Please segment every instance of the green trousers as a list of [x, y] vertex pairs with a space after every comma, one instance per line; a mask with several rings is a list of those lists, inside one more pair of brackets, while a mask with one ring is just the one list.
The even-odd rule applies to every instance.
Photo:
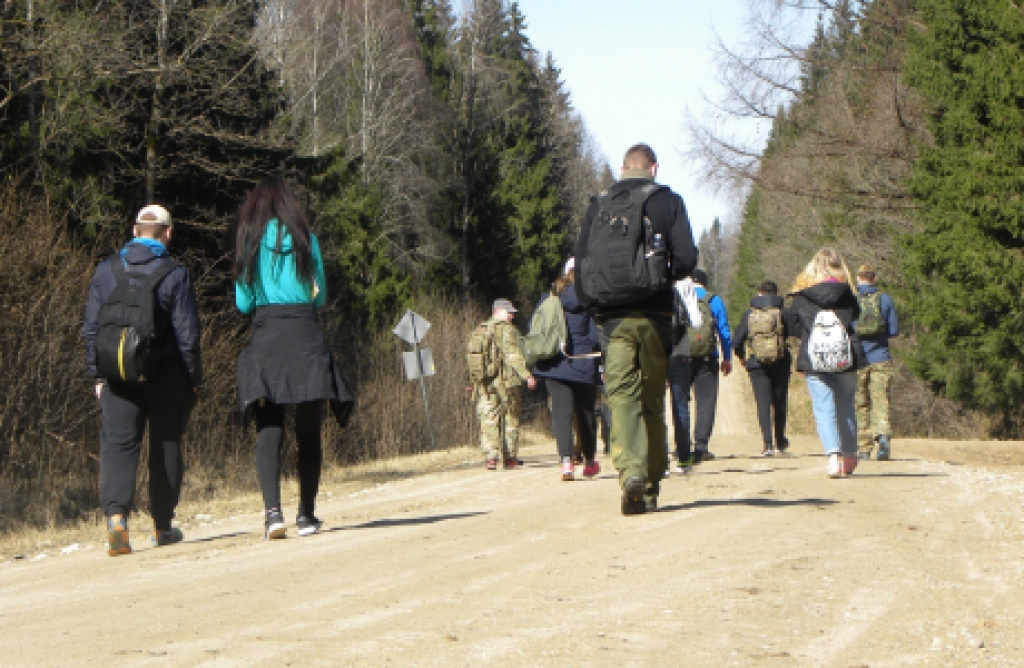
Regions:
[[640, 477], [644, 482], [646, 496], [657, 496], [660, 490], [660, 482], [667, 468], [668, 460], [665, 445], [666, 432], [664, 400], [668, 355], [671, 345], [671, 322], [669, 318], [640, 313], [631, 313], [620, 316], [598, 318], [604, 353], [605, 383], [611, 415], [610, 445], [613, 462], [619, 473], [620, 486], [630, 477]]
[[507, 388], [499, 392], [494, 386], [478, 387], [477, 414], [480, 424], [480, 446], [485, 458], [499, 461], [517, 458], [518, 454], [521, 395], [521, 388]]

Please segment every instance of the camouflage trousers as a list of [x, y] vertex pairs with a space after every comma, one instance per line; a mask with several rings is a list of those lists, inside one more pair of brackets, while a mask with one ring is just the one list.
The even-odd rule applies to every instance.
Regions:
[[870, 454], [874, 445], [874, 437], [878, 435], [891, 435], [889, 416], [889, 401], [890, 389], [893, 372], [893, 361], [870, 365], [858, 371], [858, 382], [856, 404], [858, 431], [861, 436], [860, 451]]
[[479, 388], [476, 410], [480, 425], [480, 447], [486, 459], [494, 459], [500, 461], [517, 458], [518, 452], [521, 398], [521, 388], [508, 388], [499, 393], [495, 387]]

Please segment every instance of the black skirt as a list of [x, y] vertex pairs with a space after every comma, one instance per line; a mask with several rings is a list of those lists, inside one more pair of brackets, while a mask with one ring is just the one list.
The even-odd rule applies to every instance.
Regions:
[[239, 356], [237, 370], [238, 397], [246, 420], [251, 418], [252, 408], [261, 400], [268, 400], [278, 405], [294, 404], [323, 400], [329, 401], [336, 419], [341, 427], [346, 426], [355, 402], [327, 345], [312, 305], [271, 305], [259, 308], [253, 313], [251, 342]]

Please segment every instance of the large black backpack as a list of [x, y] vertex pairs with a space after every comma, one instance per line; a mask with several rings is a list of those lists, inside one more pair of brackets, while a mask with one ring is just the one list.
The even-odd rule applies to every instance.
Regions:
[[[99, 310], [98, 319], [99, 328], [95, 341], [96, 365], [99, 378], [123, 382], [142, 382], [155, 371], [160, 361], [161, 351], [155, 325], [155, 289], [166, 276], [180, 265], [172, 261], [164, 261], [150, 274], [129, 274], [118, 257], [111, 264], [116, 282], [115, 287]], [[130, 277], [143, 278], [141, 285], [131, 286]]]
[[642, 301], [669, 287], [668, 252], [665, 239], [653, 231], [651, 222], [643, 213], [647, 200], [665, 186], [650, 183], [638, 188], [624, 189], [598, 197], [599, 211], [592, 222], [584, 255], [578, 266], [577, 292], [586, 306], [603, 305], [608, 306], [623, 305]]

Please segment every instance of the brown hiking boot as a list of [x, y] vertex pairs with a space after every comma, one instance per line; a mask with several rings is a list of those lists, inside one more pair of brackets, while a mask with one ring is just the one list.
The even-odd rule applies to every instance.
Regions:
[[108, 555], [112, 557], [123, 555], [131, 554], [132, 550], [130, 546], [127, 522], [122, 515], [115, 515], [108, 518], [107, 522], [108, 532]]

